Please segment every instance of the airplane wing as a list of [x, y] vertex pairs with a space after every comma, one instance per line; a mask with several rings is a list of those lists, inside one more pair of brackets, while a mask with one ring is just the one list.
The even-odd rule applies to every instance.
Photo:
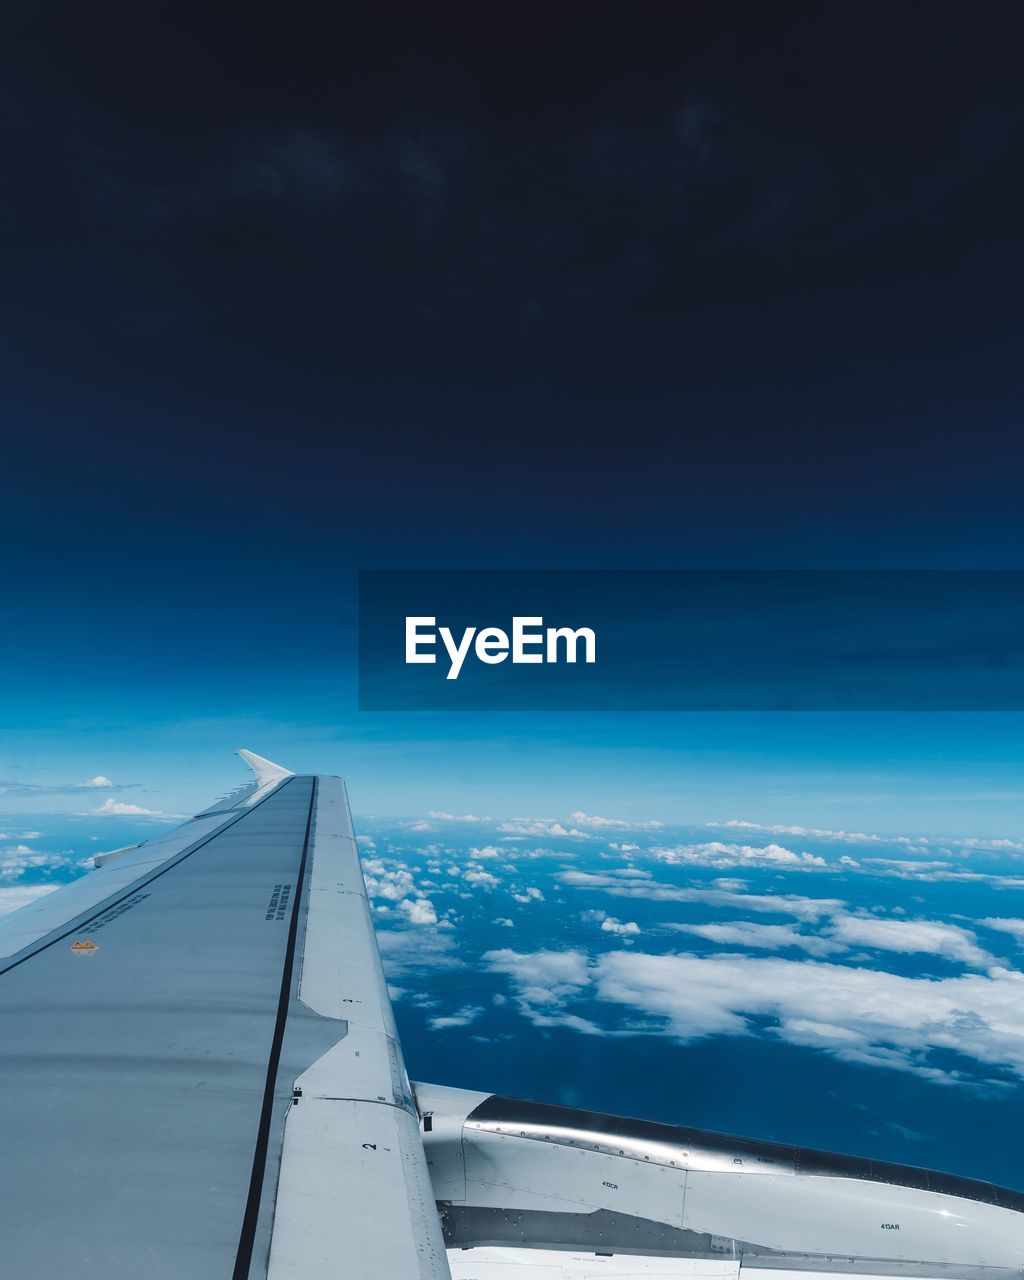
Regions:
[[255, 781], [158, 839], [96, 856], [97, 870], [0, 920], [0, 1276], [17, 1280], [435, 1280], [630, 1280], [641, 1277], [685, 1280], [1019, 1280], [1024, 1269], [1024, 1193], [947, 1174], [434, 1085], [409, 1084], [380, 962], [343, 781], [298, 775], [244, 752]]
[[450, 1277], [413, 1100], [382, 972], [343, 783], [338, 778], [299, 776], [245, 752], [256, 781], [159, 839], [97, 858], [98, 869], [0, 920], [0, 1273], [16, 1280], [55, 1280], [92, 1274], [107, 1280], [310, 1280], [342, 1274], [364, 1280], [439, 1280]]

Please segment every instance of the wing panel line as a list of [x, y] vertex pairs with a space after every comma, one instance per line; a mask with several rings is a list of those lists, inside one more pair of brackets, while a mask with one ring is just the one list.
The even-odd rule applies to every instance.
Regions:
[[268, 1154], [278, 1070], [292, 991], [292, 980], [299, 921], [313, 818], [316, 808], [319, 780], [313, 778], [302, 853], [297, 874], [283, 968], [277, 1015], [269, 1059], [262, 1106], [249, 1188], [233, 1273], [232, 1280], [248, 1280], [251, 1266]]

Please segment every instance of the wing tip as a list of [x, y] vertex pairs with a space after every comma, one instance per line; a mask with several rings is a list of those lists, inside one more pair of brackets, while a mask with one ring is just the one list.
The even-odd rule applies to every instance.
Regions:
[[260, 787], [272, 782], [277, 782], [289, 777], [294, 776], [292, 771], [250, 751], [240, 748], [236, 753], [253, 772]]

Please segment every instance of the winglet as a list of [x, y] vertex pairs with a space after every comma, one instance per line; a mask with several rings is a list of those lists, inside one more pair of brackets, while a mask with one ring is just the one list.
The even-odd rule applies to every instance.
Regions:
[[239, 749], [237, 753], [253, 772], [259, 787], [282, 780], [293, 775], [291, 771], [245, 749]]

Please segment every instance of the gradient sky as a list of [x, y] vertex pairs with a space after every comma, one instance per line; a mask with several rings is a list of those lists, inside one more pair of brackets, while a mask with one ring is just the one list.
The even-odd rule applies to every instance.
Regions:
[[[7, 179], [2, 208], [0, 533], [5, 551], [0, 607], [0, 782], [63, 787], [97, 774], [139, 785], [152, 808], [187, 810], [238, 778], [228, 750], [244, 744], [295, 767], [344, 771], [363, 811], [598, 809], [594, 795], [680, 821], [728, 818], [1000, 834], [1020, 827], [1022, 752], [1020, 717], [402, 717], [357, 713], [354, 690], [354, 582], [358, 568], [1021, 567], [1019, 310], [1024, 192], [1019, 11], [991, 3], [964, 20], [962, 6], [842, 8], [801, 3], [640, 7], [626, 24], [620, 7], [389, 9], [244, 5], [56, 4], [8, 5], [0, 51], [0, 121]], [[74, 807], [74, 796], [7, 789], [4, 807]]]

